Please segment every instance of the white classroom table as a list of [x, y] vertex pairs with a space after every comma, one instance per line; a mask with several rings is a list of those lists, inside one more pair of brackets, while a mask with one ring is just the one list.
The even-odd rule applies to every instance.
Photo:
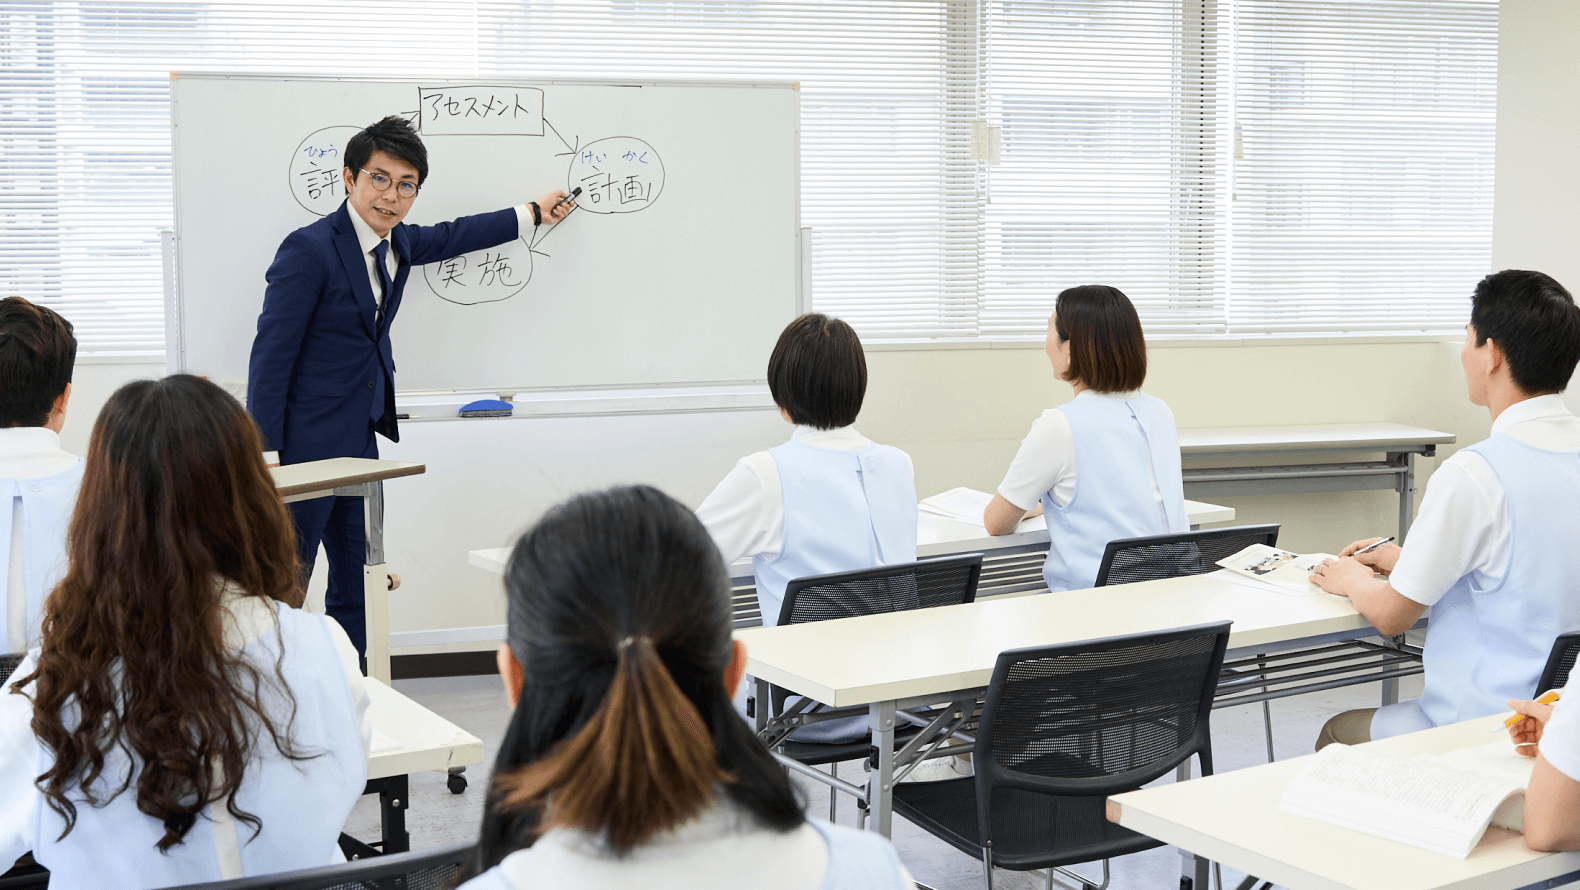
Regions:
[[866, 707], [878, 760], [865, 788], [873, 828], [887, 836], [891, 828], [896, 710], [977, 696], [987, 687], [1000, 651], [1232, 620], [1229, 657], [1374, 636], [1377, 631], [1343, 598], [1326, 595], [1291, 596], [1228, 580], [1215, 573], [1101, 588], [979, 600], [974, 603], [785, 626], [751, 628], [735, 631], [748, 653], [748, 670], [759, 682], [759, 700], [767, 700], [765, 682], [835, 707]]
[[[983, 551], [988, 556], [1046, 552], [1050, 539], [1043, 515], [1024, 519], [1013, 534], [991, 537], [982, 526], [952, 520], [931, 512], [918, 509], [918, 558], [925, 558]], [[1188, 520], [1192, 528], [1203, 524], [1233, 521], [1236, 511], [1232, 508], [1186, 500], [1185, 505]], [[503, 576], [511, 547], [470, 550], [469, 561], [472, 565]], [[730, 565], [731, 582], [744, 590], [754, 583], [752, 561], [748, 557]], [[987, 596], [1029, 588], [1024, 584], [994, 586], [985, 576], [980, 595]], [[1029, 583], [1039, 587], [1041, 559], [1040, 554], [1026, 561], [1036, 571], [1019, 573], [1035, 580]], [[738, 597], [755, 615], [755, 597]]]
[[404, 813], [409, 806], [408, 774], [426, 771], [447, 772], [483, 761], [482, 741], [376, 679], [368, 678], [365, 682], [370, 700], [369, 712], [374, 733], [374, 746], [369, 758], [365, 793], [380, 794], [383, 846], [376, 851], [364, 849], [363, 854], [405, 852], [410, 848]]
[[[1527, 850], [1521, 834], [1492, 827], [1469, 857], [1463, 860], [1280, 811], [1276, 808], [1284, 790], [1311, 755], [1115, 796], [1108, 800], [1109, 819], [1133, 830], [1293, 890], [1504, 890], [1552, 886], [1580, 878], [1580, 853], [1542, 854]], [[1503, 718], [1497, 715], [1369, 743], [1368, 747], [1406, 757], [1488, 744], [1499, 737], [1490, 732]]]
[[[1393, 423], [1362, 423], [1282, 426], [1180, 429], [1179, 434], [1186, 494], [1205, 497], [1367, 490], [1395, 490], [1399, 495], [1398, 543], [1402, 544], [1413, 518], [1417, 458], [1435, 456], [1437, 446], [1456, 442], [1454, 434]], [[1382, 453], [1383, 460], [1351, 460], [1312, 462], [1313, 457], [1340, 454], [1360, 455]]]
[[366, 625], [366, 662], [368, 675], [387, 684], [391, 681], [388, 612], [387, 568], [385, 564], [383, 534], [383, 480], [425, 473], [425, 465], [419, 463], [373, 459], [343, 457], [274, 467], [270, 469], [276, 486], [285, 503], [331, 496], [363, 497], [366, 540], [364, 572], [364, 613]]

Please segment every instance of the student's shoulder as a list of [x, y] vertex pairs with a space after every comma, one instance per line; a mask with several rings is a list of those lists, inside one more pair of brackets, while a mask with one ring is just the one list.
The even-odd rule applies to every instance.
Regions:
[[500, 867], [496, 866], [461, 885], [457, 890], [512, 890], [511, 885], [505, 877]]
[[862, 831], [809, 818], [808, 822], [823, 836], [829, 848], [829, 872], [824, 887], [859, 886], [873, 888], [892, 887], [897, 888], [909, 886], [908, 875], [891, 842], [875, 832]]

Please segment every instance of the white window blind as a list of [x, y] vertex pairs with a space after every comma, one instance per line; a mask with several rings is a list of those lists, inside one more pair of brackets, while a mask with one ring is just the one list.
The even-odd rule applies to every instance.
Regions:
[[[171, 224], [168, 72], [202, 70], [328, 75], [789, 79], [802, 83], [802, 224], [812, 228], [813, 308], [847, 318], [868, 338], [982, 338], [1040, 334], [1057, 290], [1077, 283], [1112, 283], [1133, 296], [1151, 333], [1443, 329], [1463, 323], [1466, 295], [1489, 258], [1496, 11], [1494, 0], [1354, 0], [1348, 3], [1254, 0], [412, 0], [401, 2], [12, 0], [0, 6], [0, 288], [48, 303], [74, 321], [85, 351], [161, 351], [163, 316], [158, 230]], [[972, 158], [972, 122], [1002, 127], [1002, 163]], [[238, 195], [244, 198], [251, 173], [237, 170]]]
[[991, 4], [988, 78], [996, 121], [1002, 128], [1002, 163], [989, 168], [991, 202], [984, 208], [985, 275], [980, 298], [984, 334], [1042, 334], [1058, 291], [1080, 284], [1109, 284], [1132, 298], [1149, 333], [1215, 333], [1223, 331], [1225, 308], [1223, 197], [1228, 176], [1218, 148], [1225, 131], [1219, 102], [1225, 91], [1211, 1], [1135, 0], [1128, 2], [1011, 2]]
[[1492, 220], [1498, 8], [1491, 1], [1358, 0], [1312, 3], [1301, 0], [1239, 0], [1233, 230], [1229, 327], [1239, 333], [1322, 331], [1447, 331], [1464, 325], [1474, 284], [1489, 270]]

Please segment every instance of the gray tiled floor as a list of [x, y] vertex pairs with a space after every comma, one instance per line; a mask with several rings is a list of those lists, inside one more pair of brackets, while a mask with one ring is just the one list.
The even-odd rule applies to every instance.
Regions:
[[[488, 769], [494, 758], [509, 717], [498, 676], [397, 681], [395, 688], [484, 740], [485, 763], [467, 770], [472, 785], [460, 796], [449, 793], [442, 774], [428, 773], [411, 776], [408, 828], [414, 849], [469, 840], [476, 837]], [[1379, 686], [1371, 684], [1275, 701], [1272, 705], [1275, 752], [1280, 759], [1309, 753], [1323, 721], [1343, 709], [1376, 706]], [[896, 817], [893, 838], [901, 857], [917, 880], [940, 890], [973, 890], [984, 886], [980, 864]], [[1261, 707], [1248, 706], [1217, 711], [1213, 715], [1214, 759], [1220, 772], [1266, 762]], [[1111, 888], [1177, 888], [1182, 857], [1174, 848], [1159, 849], [1115, 860]], [[365, 797], [353, 812], [346, 831], [368, 840], [378, 835], [377, 798]], [[997, 870], [994, 887], [1012, 890], [1045, 886], [1043, 875]], [[807, 795], [809, 813], [827, 816], [827, 797], [823, 787], [795, 777]], [[1401, 699], [1420, 694], [1419, 676], [1401, 682]], [[839, 821], [854, 824], [854, 807], [847, 799], [841, 802]], [[1225, 868], [1224, 883], [1231, 888], [1242, 875]], [[841, 770], [846, 779], [859, 777], [859, 768], [852, 763]], [[1088, 866], [1079, 870], [1097, 877], [1098, 867]]]

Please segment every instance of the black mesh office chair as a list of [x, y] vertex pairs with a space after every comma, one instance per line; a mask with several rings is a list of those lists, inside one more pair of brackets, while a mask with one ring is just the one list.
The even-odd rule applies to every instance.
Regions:
[[1566, 686], [1571, 671], [1580, 653], [1580, 631], [1563, 633], [1557, 637], [1533, 695], [1537, 696], [1550, 689], [1559, 689]]
[[[982, 553], [915, 561], [911, 563], [794, 579], [788, 583], [779, 618], [779, 625], [803, 623], [974, 602], [981, 571]], [[870, 736], [846, 743], [824, 743], [787, 740], [778, 748], [784, 755], [807, 766], [829, 765], [830, 775], [837, 777], [837, 763], [868, 756], [871, 749]], [[772, 714], [782, 713], [789, 693], [780, 686], [771, 687]], [[836, 792], [830, 787], [830, 821], [834, 819]], [[914, 729], [897, 734], [897, 740], [907, 740], [915, 735]]]
[[0, 875], [0, 890], [46, 890], [49, 884], [50, 872], [35, 863], [30, 856], [24, 856], [22, 862]]
[[1226, 528], [1113, 540], [1105, 548], [1095, 583], [1096, 587], [1209, 573], [1220, 569], [1216, 562], [1254, 544], [1276, 546], [1280, 524], [1269, 524]]
[[173, 890], [451, 890], [460, 884], [461, 868], [473, 858], [475, 844], [459, 844], [415, 852], [373, 857], [341, 864], [269, 875], [191, 885]]
[[992, 890], [992, 866], [1021, 871], [1050, 868], [1093, 888], [1096, 883], [1063, 867], [1103, 859], [1106, 885], [1109, 858], [1161, 846], [1159, 842], [1106, 820], [1106, 796], [1139, 788], [1197, 756], [1203, 776], [1212, 774], [1209, 715], [1229, 635], [1229, 621], [1193, 627], [1008, 651], [998, 656], [973, 750], [975, 777], [938, 782], [903, 784], [894, 788], [894, 811], [965, 853], [984, 860], [988, 890]]
[[[1217, 562], [1254, 544], [1276, 546], [1280, 524], [1267, 524], [1122, 539], [1109, 542], [1104, 551], [1095, 586], [1138, 582], [1210, 573], [1219, 569]], [[1263, 701], [1265, 739], [1269, 763], [1274, 759], [1269, 701]], [[1243, 676], [1243, 671], [1232, 671], [1235, 678]]]
[[0, 654], [0, 685], [3, 685], [21, 663], [25, 656], [22, 652], [14, 654]]

